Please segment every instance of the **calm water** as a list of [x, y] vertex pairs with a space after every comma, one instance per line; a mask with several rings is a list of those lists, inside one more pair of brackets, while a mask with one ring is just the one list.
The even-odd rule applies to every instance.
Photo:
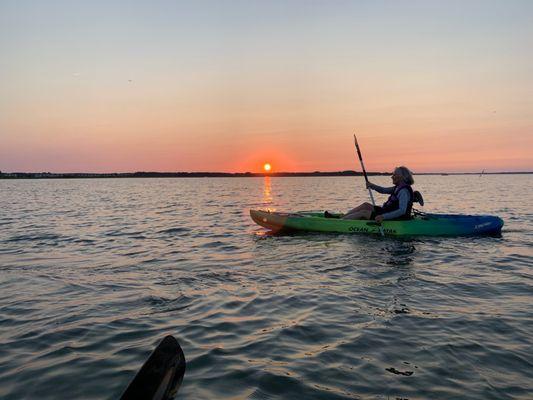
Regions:
[[[290, 178], [43, 180], [0, 181], [0, 397], [4, 399], [116, 399], [165, 333], [177, 336], [187, 357], [187, 371], [177, 399], [533, 399], [533, 228], [533, 176], [420, 176], [415, 186], [425, 194], [426, 211], [501, 215], [506, 224], [501, 237], [396, 239], [367, 236], [326, 234], [268, 235], [248, 217], [248, 208], [267, 208], [287, 211], [320, 209], [343, 210], [368, 199], [362, 179], [350, 177]], [[379, 177], [374, 182], [388, 184], [389, 178]]]

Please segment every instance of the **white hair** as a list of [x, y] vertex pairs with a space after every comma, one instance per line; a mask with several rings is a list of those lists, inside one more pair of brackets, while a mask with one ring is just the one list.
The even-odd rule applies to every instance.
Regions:
[[412, 172], [406, 167], [404, 166], [400, 166], [396, 168], [395, 168], [394, 172], [400, 176], [404, 182], [405, 183], [409, 185], [413, 185], [414, 184], [414, 180]]

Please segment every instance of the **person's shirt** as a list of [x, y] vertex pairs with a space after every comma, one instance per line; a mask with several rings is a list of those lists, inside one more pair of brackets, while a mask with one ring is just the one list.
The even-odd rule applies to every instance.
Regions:
[[[382, 214], [384, 220], [389, 220], [393, 219], [398, 218], [406, 214], [409, 203], [410, 198], [410, 194], [408, 188], [402, 188], [397, 194], [399, 205], [398, 209], [393, 211]], [[370, 183], [370, 188], [382, 194], [393, 194], [396, 187], [383, 187]]]

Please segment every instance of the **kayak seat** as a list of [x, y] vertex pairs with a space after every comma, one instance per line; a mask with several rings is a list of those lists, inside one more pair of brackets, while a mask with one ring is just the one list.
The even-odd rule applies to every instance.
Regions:
[[415, 218], [425, 220], [429, 220], [429, 218], [427, 214], [426, 213], [413, 208], [412, 210], [412, 214], [411, 218]]
[[414, 191], [413, 194], [413, 202], [419, 203], [421, 205], [419, 206], [424, 206], [424, 201], [422, 196], [420, 192], [418, 191]]

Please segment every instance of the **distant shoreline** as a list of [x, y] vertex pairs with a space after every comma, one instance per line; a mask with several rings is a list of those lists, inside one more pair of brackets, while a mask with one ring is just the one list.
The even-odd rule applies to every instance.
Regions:
[[[182, 178], [227, 177], [263, 177], [267, 176], [274, 177], [302, 177], [325, 176], [363, 176], [362, 172], [358, 172], [350, 170], [345, 171], [329, 172], [284, 172], [262, 173], [253, 173], [249, 172], [241, 173], [207, 172], [145, 172], [123, 173], [54, 173], [44, 172], [38, 173], [32, 172], [26, 173], [20, 172], [0, 173], [0, 179], [83, 179], [106, 178]], [[417, 173], [414, 175], [439, 175], [443, 176], [450, 175], [499, 175], [506, 174], [510, 175], [523, 174], [533, 174], [533, 172], [525, 172], [453, 172], [447, 173], [443, 172], [425, 173]], [[386, 176], [391, 174], [391, 172], [368, 172], [368, 176]]]

